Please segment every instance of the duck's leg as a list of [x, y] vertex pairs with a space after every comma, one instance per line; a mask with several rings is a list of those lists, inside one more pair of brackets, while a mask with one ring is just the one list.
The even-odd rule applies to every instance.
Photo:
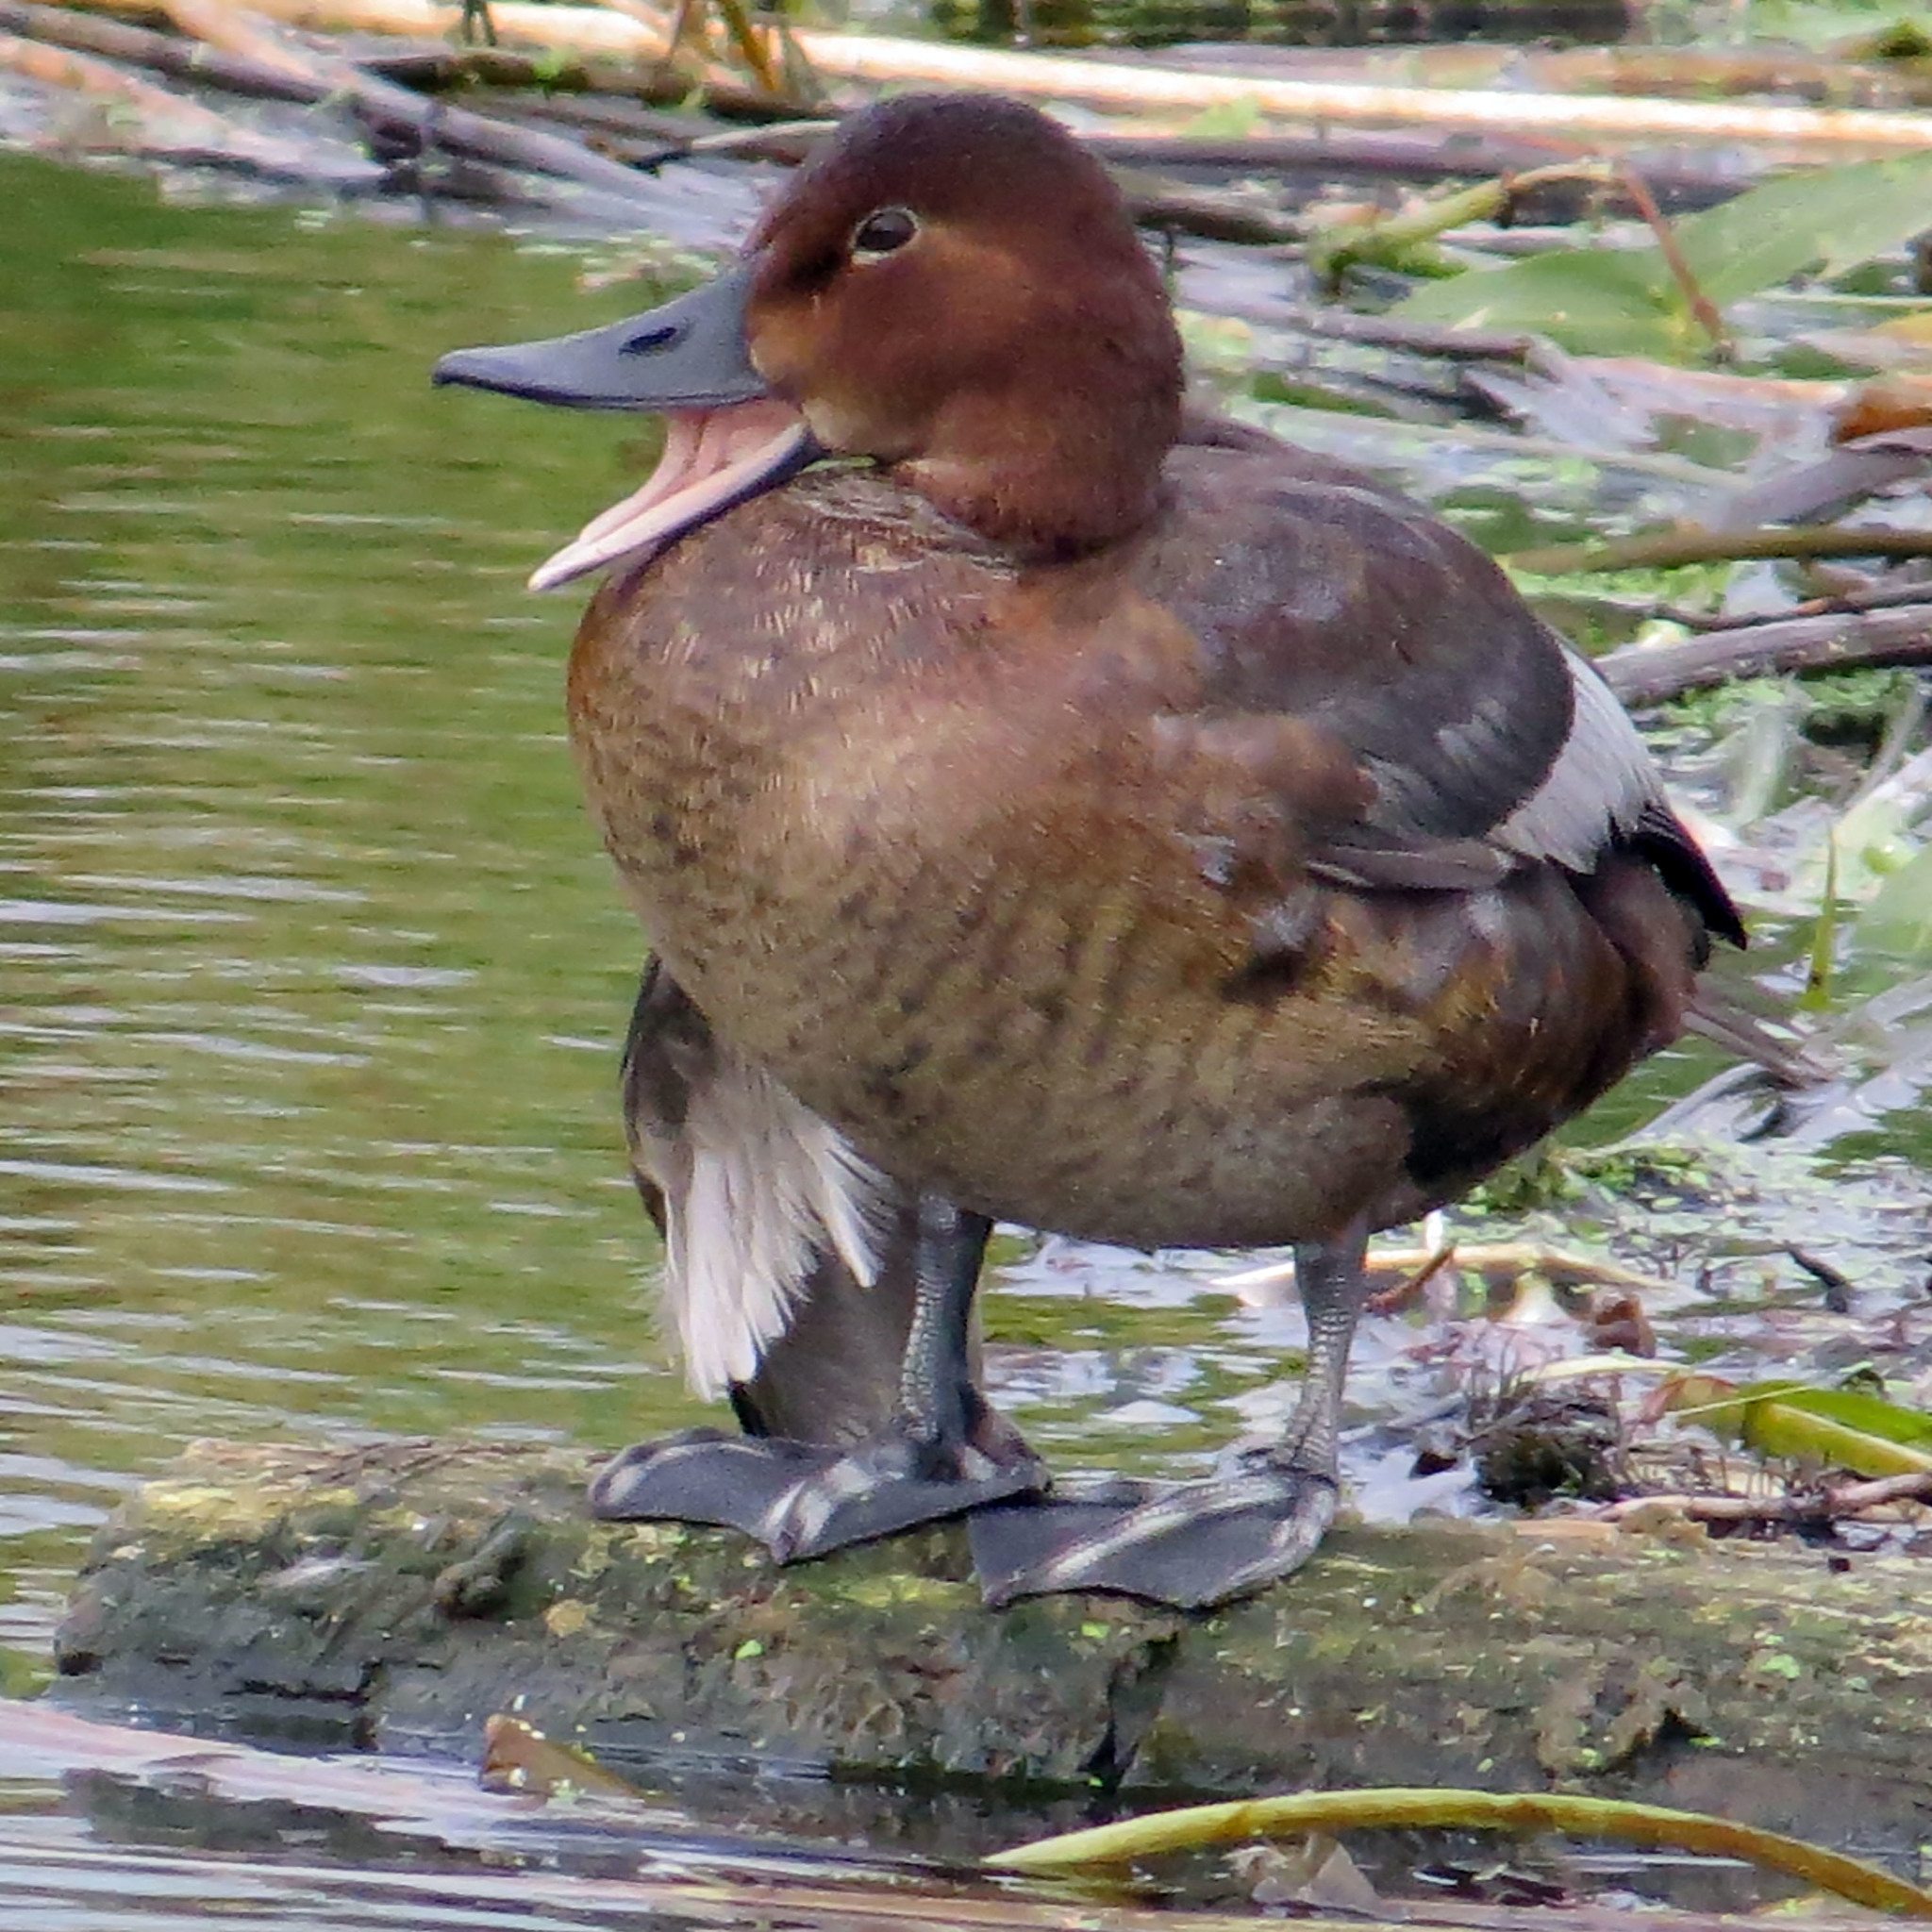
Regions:
[[[593, 1514], [614, 1520], [675, 1520], [733, 1526], [761, 1541], [779, 1562], [802, 1560], [1043, 1489], [1045, 1474], [1016, 1431], [987, 1405], [972, 1377], [971, 1308], [990, 1223], [924, 1195], [887, 1242], [874, 1289], [861, 1291], [833, 1256], [820, 1256], [809, 1288], [844, 1301], [857, 1293], [912, 1301], [894, 1403], [882, 1422], [855, 1440], [852, 1422], [874, 1402], [848, 1352], [831, 1372], [814, 1336], [808, 1298], [797, 1331], [775, 1343], [752, 1382], [733, 1388], [734, 1405], [749, 1434], [737, 1438], [704, 1428], [626, 1449], [601, 1469], [590, 1491]], [[816, 1440], [765, 1433], [769, 1415], [814, 1431]], [[826, 1398], [814, 1414], [811, 1391], [823, 1380]]]
[[[781, 1560], [798, 1559], [1026, 1491], [1044, 1480], [1024, 1441], [986, 1406], [974, 1384], [971, 1309], [989, 1224], [937, 1198], [882, 1183], [872, 1218], [873, 1281], [864, 1285], [830, 1241], [814, 1241], [798, 1298], [759, 1353], [756, 1371], [729, 1388], [743, 1437], [703, 1428], [628, 1448], [603, 1466], [590, 1491], [592, 1513], [614, 1520], [675, 1520], [733, 1526], [764, 1541]], [[701, 1013], [655, 960], [647, 966], [626, 1048], [623, 1099], [640, 1191], [661, 1234], [688, 1206], [692, 1144], [701, 1138], [715, 1155], [723, 1095], [733, 1075]]]
[[991, 1222], [929, 1194], [919, 1197], [910, 1257], [914, 1304], [900, 1369], [897, 1406], [886, 1424], [843, 1455], [803, 1476], [773, 1506], [758, 1532], [780, 1561], [799, 1560], [1045, 1489], [1046, 1474], [1015, 1430], [986, 1403], [972, 1375], [972, 1309]]
[[971, 1527], [976, 1566], [988, 1602], [997, 1607], [1027, 1595], [1083, 1591], [1122, 1592], [1185, 1608], [1206, 1608], [1257, 1591], [1296, 1570], [1318, 1546], [1335, 1516], [1339, 1482], [1339, 1427], [1348, 1358], [1364, 1295], [1365, 1226], [1332, 1241], [1300, 1244], [1295, 1248], [1296, 1278], [1308, 1321], [1308, 1357], [1301, 1397], [1279, 1441], [1232, 1449], [1214, 1477], [1195, 1483], [1061, 1483], [1050, 1501], [975, 1513]]

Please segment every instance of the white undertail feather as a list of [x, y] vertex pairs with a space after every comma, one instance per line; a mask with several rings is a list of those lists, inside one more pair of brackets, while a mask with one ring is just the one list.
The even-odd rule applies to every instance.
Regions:
[[761, 1070], [722, 1053], [712, 1074], [691, 1090], [684, 1122], [675, 1135], [649, 1134], [653, 1166], [666, 1199], [666, 1299], [679, 1333], [689, 1383], [699, 1395], [713, 1399], [755, 1374], [765, 1349], [785, 1332], [817, 1251], [827, 1244], [863, 1287], [876, 1280], [873, 1219], [879, 1176], [838, 1133]]
[[1541, 784], [1490, 835], [1497, 844], [1526, 857], [1550, 858], [1580, 872], [1592, 869], [1609, 834], [1632, 829], [1647, 803], [1662, 799], [1661, 780], [1631, 720], [1601, 676], [1566, 650], [1574, 694], [1573, 717], [1566, 741]]

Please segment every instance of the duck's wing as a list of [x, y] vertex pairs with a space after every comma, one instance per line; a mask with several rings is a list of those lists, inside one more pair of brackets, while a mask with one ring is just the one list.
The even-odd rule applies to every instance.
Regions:
[[[1199, 447], [1175, 452], [1175, 508], [1141, 560], [1140, 585], [1199, 641], [1198, 682], [1185, 728], [1255, 769], [1258, 793], [1298, 771], [1292, 816], [1305, 836], [1301, 860], [1314, 876], [1365, 889], [1470, 890], [1539, 860], [1588, 874], [1614, 848], [1641, 853], [1714, 933], [1741, 940], [1737, 915], [1695, 842], [1669, 810], [1656, 769], [1627, 715], [1599, 675], [1537, 618], [1491, 559], [1420, 507], [1374, 488], [1346, 482], [1277, 445], [1273, 451]], [[1337, 769], [1321, 771], [1309, 744], [1324, 747]]]

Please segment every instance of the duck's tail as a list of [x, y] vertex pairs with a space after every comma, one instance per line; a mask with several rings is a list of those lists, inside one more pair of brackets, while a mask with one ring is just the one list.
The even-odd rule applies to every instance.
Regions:
[[1700, 983], [1685, 1019], [1687, 1029], [1713, 1041], [1740, 1059], [1757, 1064], [1780, 1089], [1798, 1090], [1829, 1084], [1838, 1072], [1815, 1042], [1807, 1041], [1784, 1024], [1754, 1013], [1734, 994], [1707, 981]]

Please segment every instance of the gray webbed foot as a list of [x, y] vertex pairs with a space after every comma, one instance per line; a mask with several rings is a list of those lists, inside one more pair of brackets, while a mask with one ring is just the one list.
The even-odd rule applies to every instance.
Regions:
[[797, 1561], [1043, 1491], [1044, 1470], [1028, 1456], [1004, 1461], [974, 1446], [924, 1442], [895, 1429], [860, 1445], [801, 1478], [769, 1511], [759, 1534], [779, 1562]]
[[1299, 1568], [1318, 1546], [1336, 1515], [1337, 1487], [1333, 1474], [1288, 1463], [1275, 1449], [1241, 1451], [1223, 1473], [1204, 1482], [1143, 1483], [1115, 1479], [1086, 1486], [1070, 1482], [1041, 1503], [979, 1510], [969, 1525], [975, 1567], [987, 1604], [997, 1608], [1024, 1596], [1090, 1591], [1125, 1594], [1184, 1609], [1206, 1609], [1255, 1592]]
[[782, 1440], [735, 1437], [710, 1428], [695, 1428], [669, 1438], [632, 1446], [612, 1457], [594, 1475], [588, 1493], [592, 1516], [608, 1521], [675, 1521], [730, 1527], [758, 1538], [767, 1516], [807, 1478], [841, 1459], [838, 1448]]
[[926, 1444], [895, 1428], [850, 1450], [777, 1439], [739, 1438], [701, 1429], [623, 1451], [599, 1472], [591, 1488], [591, 1512], [603, 1520], [671, 1520], [733, 1527], [761, 1541], [779, 1563], [800, 1561], [1041, 1490], [1044, 1474], [1030, 1456], [1000, 1457], [972, 1445]]

